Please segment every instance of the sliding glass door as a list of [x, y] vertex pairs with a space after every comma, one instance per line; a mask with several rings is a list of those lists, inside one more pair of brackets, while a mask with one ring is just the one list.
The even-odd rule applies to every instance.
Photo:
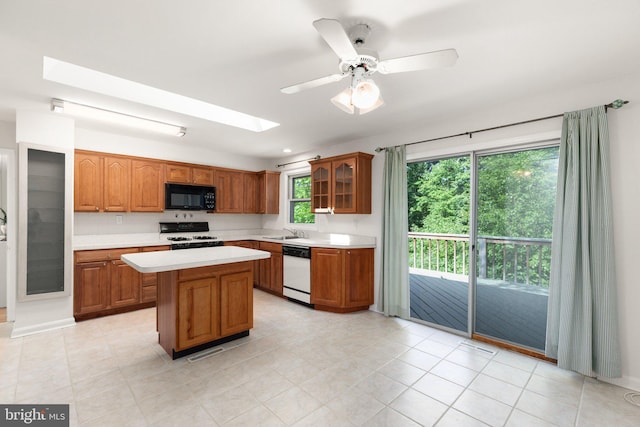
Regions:
[[[558, 162], [558, 146], [485, 154], [476, 154], [408, 163], [408, 193], [410, 292], [410, 309], [412, 318], [470, 335], [475, 334], [535, 350], [544, 350], [550, 262], [550, 248]], [[470, 234], [471, 224], [475, 225], [475, 232]]]
[[475, 313], [475, 333], [540, 351], [544, 350], [546, 328], [552, 229], [558, 162], [558, 146], [544, 148], [478, 156], [476, 161], [477, 169], [477, 207]]

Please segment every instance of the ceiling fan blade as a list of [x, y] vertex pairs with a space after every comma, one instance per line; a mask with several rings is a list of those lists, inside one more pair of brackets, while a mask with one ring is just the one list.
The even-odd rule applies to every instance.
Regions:
[[340, 74], [335, 74], [328, 76], [296, 84], [291, 86], [285, 87], [280, 89], [282, 93], [288, 94], [292, 94], [297, 93], [304, 90], [313, 88], [330, 83], [340, 81], [345, 77], [349, 75], [349, 73], [344, 73]]
[[356, 50], [345, 31], [340, 22], [334, 19], [329, 19], [323, 18], [313, 22], [313, 25], [330, 47], [341, 60], [357, 60], [358, 54]]
[[388, 74], [412, 71], [416, 71], [426, 69], [446, 67], [454, 65], [458, 58], [458, 55], [455, 49], [448, 49], [444, 50], [436, 51], [426, 53], [380, 61], [376, 70], [382, 74]]

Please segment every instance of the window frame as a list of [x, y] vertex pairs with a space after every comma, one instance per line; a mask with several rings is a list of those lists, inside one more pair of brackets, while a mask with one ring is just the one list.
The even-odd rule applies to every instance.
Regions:
[[311, 193], [308, 198], [298, 198], [300, 199], [293, 198], [294, 190], [294, 183], [295, 179], [307, 177], [311, 178], [311, 173], [310, 168], [306, 170], [298, 171], [287, 176], [287, 221], [288, 225], [298, 227], [310, 227], [315, 226], [315, 215], [312, 211], [314, 222], [310, 223], [299, 223], [293, 222], [292, 208], [294, 203], [301, 202], [309, 202], [311, 207]]

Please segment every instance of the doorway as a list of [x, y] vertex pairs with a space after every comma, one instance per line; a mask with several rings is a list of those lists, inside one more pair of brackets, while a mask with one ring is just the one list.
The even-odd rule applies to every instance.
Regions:
[[17, 189], [16, 180], [16, 155], [14, 150], [6, 149], [0, 149], [0, 207], [4, 212], [0, 211], [0, 225], [5, 226], [0, 228], [0, 323], [14, 320], [16, 288], [16, 244], [17, 234], [16, 193]]
[[557, 179], [558, 145], [548, 145], [507, 151], [474, 153], [453, 157], [424, 160], [407, 164], [409, 230], [410, 306], [411, 318], [468, 336], [474, 335], [539, 352], [544, 351], [549, 280], [551, 236]]
[[468, 333], [469, 293], [469, 239], [470, 205], [471, 155], [429, 160], [407, 164], [409, 245], [410, 283], [410, 312], [412, 318], [458, 332]]

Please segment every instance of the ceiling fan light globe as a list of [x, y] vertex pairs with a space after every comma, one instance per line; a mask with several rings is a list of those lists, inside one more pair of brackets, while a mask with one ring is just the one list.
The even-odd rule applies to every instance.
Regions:
[[352, 91], [350, 87], [349, 87], [339, 93], [331, 99], [331, 102], [337, 107], [343, 111], [349, 114], [354, 114], [355, 110], [354, 106], [351, 101], [351, 93]]
[[372, 80], [368, 79], [364, 79], [359, 82], [358, 83], [353, 90], [352, 97], [352, 102], [355, 107], [362, 109], [366, 109], [372, 107], [376, 102], [380, 96], [380, 90], [377, 86]]

